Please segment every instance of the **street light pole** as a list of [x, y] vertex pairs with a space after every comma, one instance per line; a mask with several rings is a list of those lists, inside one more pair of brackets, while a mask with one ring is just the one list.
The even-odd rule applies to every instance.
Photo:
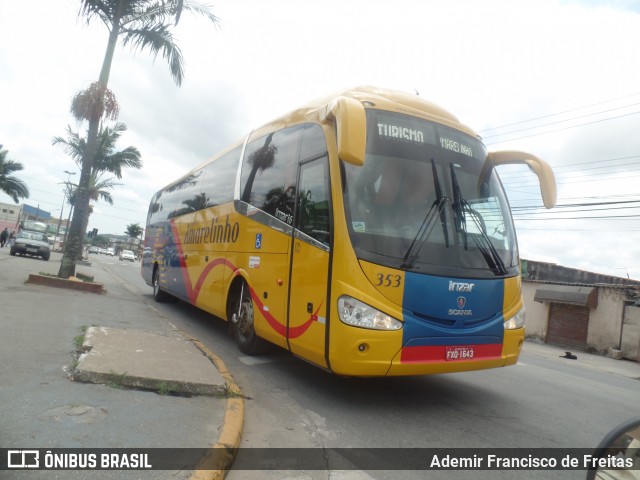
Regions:
[[[64, 195], [63, 193], [63, 197], [62, 206], [60, 212], [60, 216], [57, 227], [56, 236], [54, 242], [54, 250], [55, 248], [55, 243], [58, 239], [59, 234], [60, 230], [63, 213], [64, 206], [66, 194], [67, 194], [66, 189]], [[70, 172], [66, 170], [63, 172], [68, 174], [68, 178], [66, 183], [65, 184], [67, 187], [70, 182], [70, 176], [76, 174], [76, 172]], [[67, 230], [68, 228], [68, 223], [66, 228]]]

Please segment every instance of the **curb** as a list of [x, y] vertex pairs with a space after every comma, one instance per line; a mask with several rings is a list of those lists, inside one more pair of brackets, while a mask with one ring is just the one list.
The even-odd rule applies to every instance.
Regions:
[[225, 380], [228, 392], [232, 394], [227, 399], [223, 426], [217, 442], [211, 446], [210, 453], [202, 459], [191, 476], [189, 480], [223, 480], [226, 476], [233, 463], [240, 444], [244, 421], [244, 401], [240, 390], [223, 361], [206, 347], [197, 339], [183, 332], [182, 333], [188, 338], [212, 361]]
[[[139, 362], [149, 362], [142, 350], [129, 344], [131, 338], [136, 337], [140, 343], [151, 342], [156, 349], [165, 350], [179, 348], [181, 353], [185, 353], [185, 348], [189, 348], [202, 363], [211, 369], [211, 359], [200, 357], [202, 350], [193, 344], [193, 340], [178, 331], [176, 335], [167, 335], [139, 330], [118, 329], [101, 327], [90, 327], [85, 330], [78, 362], [71, 375], [74, 381], [107, 385], [118, 388], [129, 388], [146, 390], [168, 395], [187, 396], [197, 395], [221, 397], [230, 391], [225, 378], [220, 374], [214, 382], [204, 381], [202, 377], [167, 375], [160, 369], [142, 373], [134, 367], [133, 371], [127, 372], [124, 364], [107, 362], [107, 367], [96, 364], [96, 358], [124, 357], [135, 352]], [[102, 344], [108, 336], [115, 338], [117, 347]], [[181, 356], [178, 361], [186, 361]], [[90, 365], [85, 364], [86, 359]], [[96, 343], [101, 346], [96, 348]], [[159, 360], [152, 363], [158, 364]], [[224, 386], [221, 380], [225, 380]]]
[[86, 282], [74, 280], [69, 280], [56, 277], [34, 274], [30, 274], [26, 283], [57, 288], [60, 288], [97, 294], [102, 294], [105, 292], [103, 284]]

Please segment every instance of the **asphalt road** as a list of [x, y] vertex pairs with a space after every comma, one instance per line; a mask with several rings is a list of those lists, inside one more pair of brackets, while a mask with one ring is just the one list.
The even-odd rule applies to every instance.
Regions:
[[[352, 447], [500, 448], [505, 447], [538, 448], [593, 448], [608, 431], [625, 420], [640, 413], [640, 365], [636, 379], [605, 372], [592, 366], [605, 359], [576, 352], [579, 359], [574, 361], [558, 358], [559, 349], [527, 343], [519, 363], [509, 368], [456, 374], [402, 378], [359, 379], [333, 376], [282, 351], [259, 357], [247, 357], [237, 349], [225, 323], [179, 301], [178, 303], [156, 305], [177, 327], [198, 338], [223, 359], [247, 397], [242, 447], [309, 447], [313, 448]], [[394, 472], [382, 471], [236, 471], [227, 475], [229, 480], [256, 478], [548, 478], [574, 479], [584, 478], [585, 472], [577, 471]], [[126, 288], [152, 302], [151, 291], [140, 278], [138, 263], [121, 262], [115, 257], [97, 256], [96, 261], [122, 280]]]

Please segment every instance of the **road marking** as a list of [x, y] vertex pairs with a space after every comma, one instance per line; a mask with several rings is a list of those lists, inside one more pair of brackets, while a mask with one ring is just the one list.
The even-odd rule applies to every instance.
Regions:
[[248, 366], [252, 366], [265, 364], [276, 363], [281, 363], [294, 361], [293, 357], [286, 355], [264, 355], [259, 357], [249, 356], [242, 356], [238, 359], [244, 364]]

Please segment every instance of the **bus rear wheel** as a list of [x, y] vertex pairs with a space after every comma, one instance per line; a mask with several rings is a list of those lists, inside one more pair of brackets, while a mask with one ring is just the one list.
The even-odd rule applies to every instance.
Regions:
[[155, 301], [160, 303], [169, 301], [171, 296], [160, 288], [159, 273], [159, 268], [155, 268], [153, 272], [152, 282], [153, 292], [153, 297]]
[[255, 331], [254, 324], [254, 315], [253, 302], [249, 294], [242, 297], [240, 306], [232, 315], [233, 331], [239, 350], [248, 355], [254, 355], [263, 353], [267, 350], [268, 346], [267, 342], [258, 336]]

